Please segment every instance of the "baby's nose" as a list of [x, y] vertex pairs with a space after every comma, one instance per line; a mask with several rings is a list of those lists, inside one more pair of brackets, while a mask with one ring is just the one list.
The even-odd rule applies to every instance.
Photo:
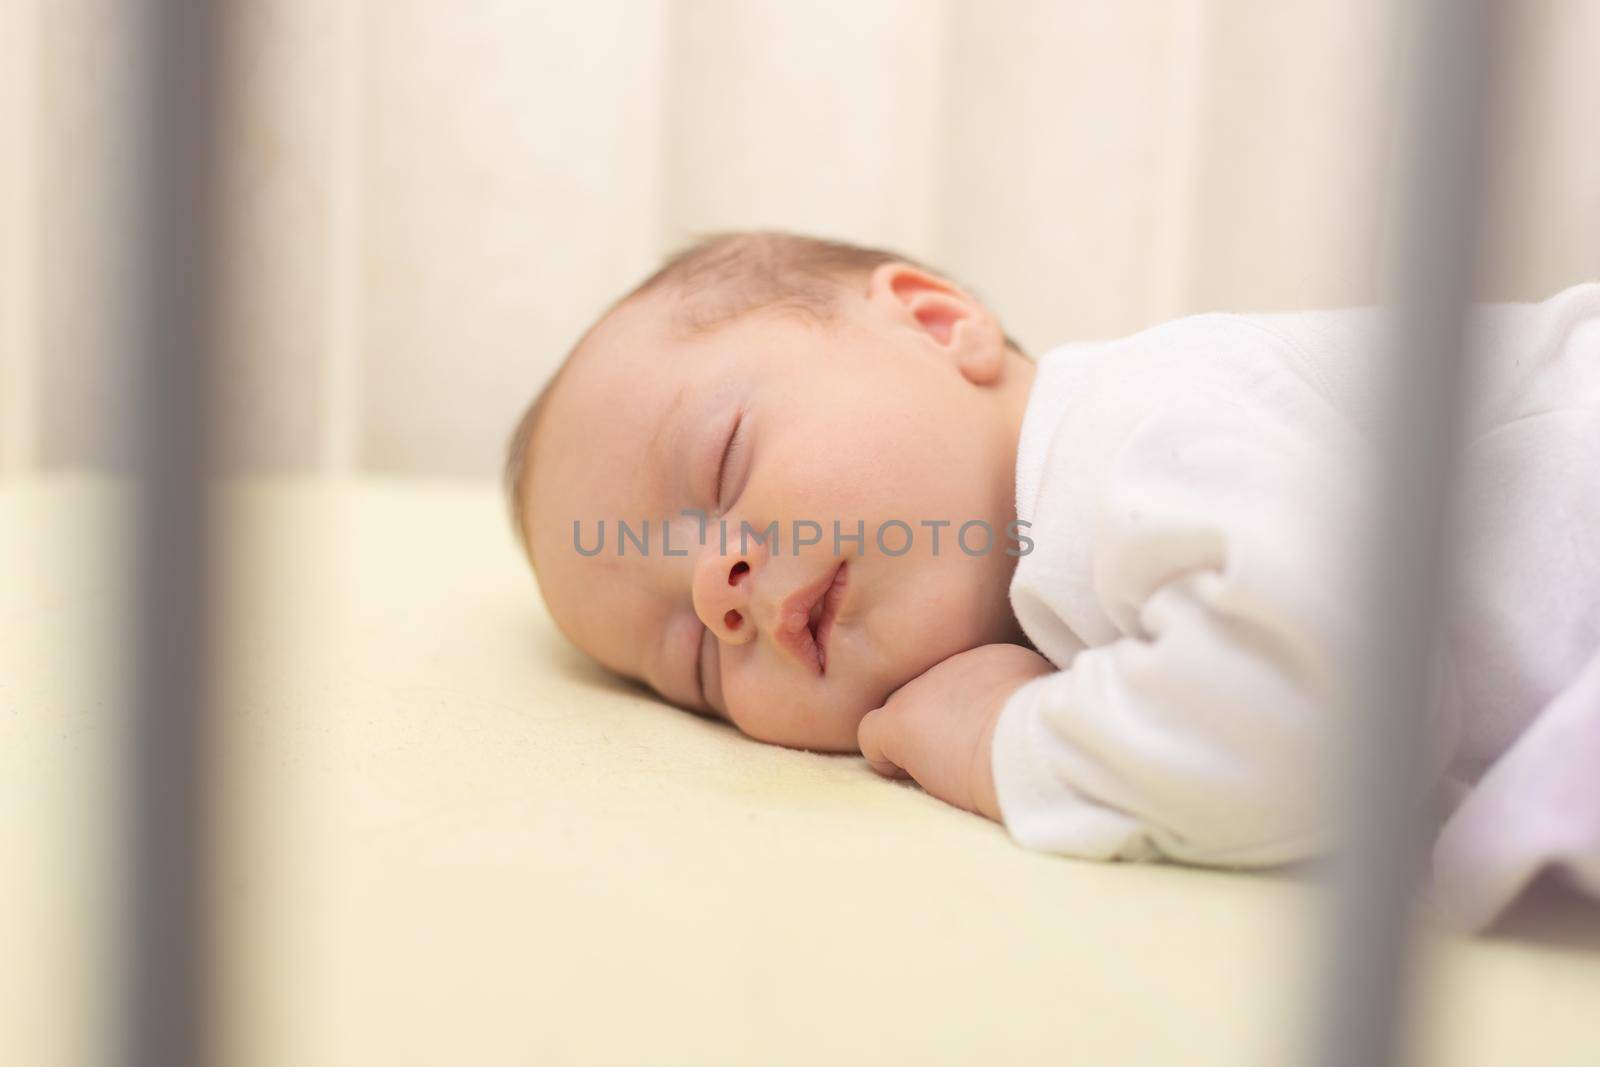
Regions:
[[[749, 567], [747, 561], [739, 560], [729, 569], [728, 584], [737, 588], [748, 579]], [[724, 614], [724, 623], [729, 632], [737, 632], [742, 626], [744, 621], [743, 616], [737, 608], [730, 608]]]
[[743, 643], [755, 636], [749, 615], [751, 572], [750, 562], [742, 558], [730, 560], [726, 557], [713, 557], [703, 562], [696, 577], [695, 608], [704, 625], [721, 641], [733, 644]]

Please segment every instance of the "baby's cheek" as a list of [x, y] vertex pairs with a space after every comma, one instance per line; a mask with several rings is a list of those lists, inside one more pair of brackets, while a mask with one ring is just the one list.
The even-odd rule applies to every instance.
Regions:
[[726, 649], [722, 662], [721, 686], [723, 702], [728, 718], [740, 731], [760, 740], [765, 740], [776, 708], [785, 702], [782, 679], [763, 667], [753, 649], [738, 649], [745, 655], [728, 655]]

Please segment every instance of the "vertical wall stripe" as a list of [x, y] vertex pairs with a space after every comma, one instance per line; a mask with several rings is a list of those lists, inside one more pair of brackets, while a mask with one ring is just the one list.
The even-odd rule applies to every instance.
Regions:
[[932, 79], [933, 90], [928, 105], [928, 122], [927, 147], [929, 154], [922, 225], [924, 247], [937, 266], [946, 262], [945, 252], [951, 236], [945, 222], [955, 205], [948, 163], [952, 150], [949, 142], [954, 116], [959, 105], [953, 73], [956, 51], [962, 45], [956, 27], [955, 0], [929, 0], [927, 7], [933, 42], [930, 49], [936, 65], [936, 72]]
[[1204, 117], [1205, 29], [1207, 0], [1179, 0], [1172, 19], [1167, 82], [1155, 262], [1155, 282], [1151, 289], [1151, 321], [1162, 321], [1180, 316], [1188, 311], [1194, 213], [1197, 203], [1198, 172]]
[[1411, 139], [1406, 123], [1409, 67], [1416, 49], [1418, 7], [1413, 5], [1398, 9], [1390, 15], [1381, 72], [1383, 109], [1373, 134], [1378, 143], [1374, 158], [1378, 175], [1373, 205], [1365, 220], [1369, 234], [1366, 270], [1371, 291], [1379, 302], [1395, 299], [1397, 252], [1396, 238], [1403, 230], [1403, 169]]
[[326, 303], [321, 406], [318, 422], [320, 436], [318, 466], [325, 474], [350, 474], [358, 466], [361, 435], [362, 405], [360, 384], [363, 300], [362, 211], [363, 160], [365, 149], [365, 0], [340, 0], [337, 6], [335, 82], [332, 95], [335, 114], [330, 163], [327, 247], [329, 290]]
[[0, 205], [0, 299], [0, 476], [18, 474], [32, 467], [37, 457], [38, 350], [37, 283], [37, 220], [39, 32], [37, 0], [11, 0], [0, 9], [0, 66], [5, 72], [4, 140], [0, 142], [0, 193], [4, 198]]
[[941, 157], [935, 118], [942, 80], [943, 8], [913, 0], [818, 0], [806, 5], [754, 4], [725, 0], [672, 4], [672, 46], [668, 57], [667, 166], [663, 185], [669, 242], [713, 229], [769, 227], [804, 231], [928, 255], [928, 221], [934, 211], [931, 176]]

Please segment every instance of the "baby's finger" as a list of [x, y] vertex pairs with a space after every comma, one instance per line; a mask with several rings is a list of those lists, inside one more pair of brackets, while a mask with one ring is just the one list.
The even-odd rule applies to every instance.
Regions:
[[892, 743], [893, 717], [885, 708], [879, 708], [868, 713], [858, 726], [858, 744], [864, 757], [875, 772], [888, 778], [905, 778], [910, 776], [889, 754], [889, 747]]

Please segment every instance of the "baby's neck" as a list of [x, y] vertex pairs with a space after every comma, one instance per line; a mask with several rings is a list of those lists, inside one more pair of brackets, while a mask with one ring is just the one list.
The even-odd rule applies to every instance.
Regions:
[[[1016, 470], [1023, 422], [1037, 373], [1036, 362], [1008, 348], [1005, 375], [1002, 381], [1001, 412], [1004, 428], [1003, 469], [996, 472], [997, 486], [1002, 487], [1005, 497], [1004, 511], [1010, 519], [1016, 519]], [[1008, 641], [1030, 648], [1034, 647], [1013, 613], [1008, 613], [1011, 632]], [[1008, 587], [1016, 566], [1016, 558], [1007, 557], [1011, 563], [1004, 577]]]
[[1009, 348], [1006, 354], [1006, 369], [1001, 384], [1000, 402], [1009, 462], [1007, 475], [1014, 487], [1015, 469], [1023, 422], [1037, 373], [1037, 366], [1034, 361]]

